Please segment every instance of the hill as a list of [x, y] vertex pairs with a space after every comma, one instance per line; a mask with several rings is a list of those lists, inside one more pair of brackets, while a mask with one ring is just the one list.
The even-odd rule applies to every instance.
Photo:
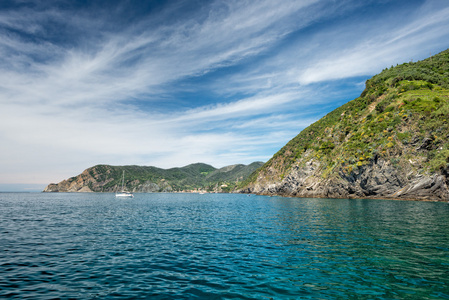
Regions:
[[334, 110], [302, 131], [279, 151], [258, 171], [253, 174], [239, 186], [241, 191], [261, 194], [306, 197], [353, 198], [380, 198], [434, 200], [449, 200], [449, 123], [449, 49], [439, 54], [419, 62], [407, 63], [386, 69], [366, 82], [366, 88], [359, 97]]
[[54, 183], [50, 184], [45, 188], [44, 192], [115, 192], [120, 185], [123, 170], [125, 173], [125, 183], [127, 191], [138, 192], [170, 192], [193, 191], [201, 190], [219, 192], [228, 192], [233, 189], [239, 181], [243, 181], [258, 168], [262, 166], [263, 162], [255, 162], [249, 165], [245, 165], [239, 164], [218, 169], [206, 164], [198, 163], [179, 168], [163, 169], [150, 166], [121, 166], [97, 165], [87, 169], [80, 174], [56, 184]]

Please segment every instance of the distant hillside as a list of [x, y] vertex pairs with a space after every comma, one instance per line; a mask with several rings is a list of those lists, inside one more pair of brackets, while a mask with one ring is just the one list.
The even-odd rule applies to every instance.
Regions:
[[148, 166], [121, 166], [99, 165], [89, 168], [77, 176], [62, 181], [56, 184], [52, 183], [45, 188], [44, 192], [115, 192], [120, 185], [123, 170], [125, 173], [125, 185], [127, 190], [133, 192], [169, 192], [192, 191], [198, 190], [220, 192], [228, 192], [234, 189], [237, 183], [244, 180], [258, 168], [262, 166], [263, 162], [255, 162], [249, 165], [238, 164], [218, 169], [206, 164], [198, 163], [179, 168], [164, 169]]
[[366, 88], [360, 97], [336, 109], [305, 129], [278, 152], [257, 172], [240, 185], [241, 192], [304, 197], [369, 198], [380, 198], [449, 200], [449, 51], [446, 51], [422, 61], [414, 63], [407, 63], [386, 69], [366, 82]]

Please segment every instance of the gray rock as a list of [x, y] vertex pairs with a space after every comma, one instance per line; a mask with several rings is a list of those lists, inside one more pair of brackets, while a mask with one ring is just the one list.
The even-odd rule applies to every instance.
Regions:
[[390, 161], [386, 161], [381, 159], [376, 159], [371, 162], [371, 164], [363, 166], [346, 175], [342, 171], [337, 178], [335, 176], [330, 179], [323, 178], [317, 162], [311, 161], [301, 168], [293, 168], [288, 175], [282, 181], [265, 184], [257, 184], [241, 192], [300, 197], [350, 198], [374, 198], [397, 199], [432, 200], [443, 201], [449, 200], [448, 178], [447, 173], [428, 175], [423, 175], [413, 170], [412, 165], [407, 166], [400, 168], [393, 166]]

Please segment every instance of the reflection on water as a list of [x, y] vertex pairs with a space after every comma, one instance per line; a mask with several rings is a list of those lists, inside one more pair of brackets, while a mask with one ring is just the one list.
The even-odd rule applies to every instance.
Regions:
[[111, 194], [40, 194], [0, 194], [0, 297], [44, 299], [53, 298], [84, 298], [105, 297], [109, 298], [200, 299], [298, 299], [327, 299], [366, 298], [389, 299], [449, 299], [449, 205], [443, 203], [367, 200], [306, 199], [217, 194], [137, 194], [134, 199], [117, 199]]

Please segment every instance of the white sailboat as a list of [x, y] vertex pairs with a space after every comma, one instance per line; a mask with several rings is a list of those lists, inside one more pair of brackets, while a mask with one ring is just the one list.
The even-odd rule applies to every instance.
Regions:
[[124, 175], [125, 171], [123, 171], [122, 178], [122, 188], [120, 192], [116, 192], [115, 196], [117, 197], [115, 198], [132, 198], [134, 197], [133, 194], [124, 190]]

